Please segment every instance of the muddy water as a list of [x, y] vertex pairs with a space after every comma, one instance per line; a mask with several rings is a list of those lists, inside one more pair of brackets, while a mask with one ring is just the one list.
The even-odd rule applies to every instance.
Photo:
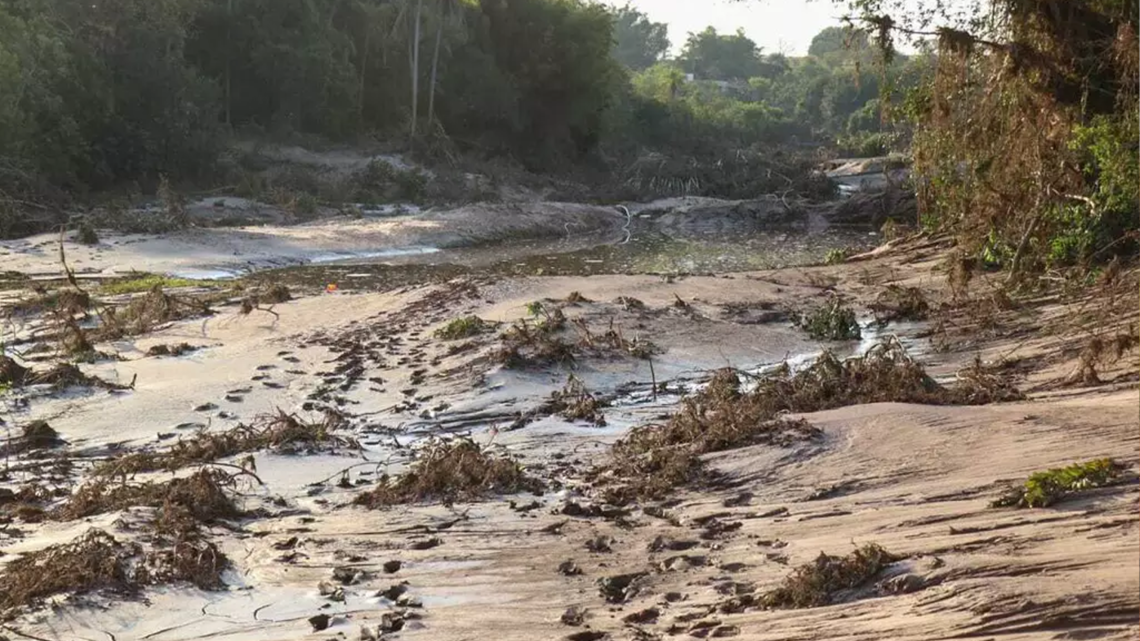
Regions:
[[286, 282], [302, 286], [323, 287], [330, 283], [349, 290], [384, 290], [475, 274], [497, 277], [537, 275], [582, 276], [606, 274], [718, 274], [821, 263], [830, 250], [840, 248], [856, 251], [871, 249], [880, 241], [868, 228], [834, 227], [813, 230], [800, 226], [775, 226], [761, 229], [754, 224], [727, 224], [687, 225], [682, 228], [663, 228], [650, 221], [634, 221], [628, 234], [623, 231], [607, 234], [568, 234], [559, 239], [523, 240], [486, 246], [368, 256], [349, 256], [254, 274], [251, 278]]

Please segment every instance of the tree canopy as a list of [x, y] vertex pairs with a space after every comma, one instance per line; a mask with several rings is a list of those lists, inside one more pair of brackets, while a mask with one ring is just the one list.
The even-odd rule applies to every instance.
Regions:
[[702, 79], [729, 81], [734, 80], [744, 80], [760, 74], [760, 48], [740, 30], [733, 34], [720, 34], [711, 26], [700, 32], [689, 34], [679, 58], [684, 69]]
[[637, 10], [628, 4], [616, 8], [613, 13], [615, 45], [613, 55], [616, 61], [633, 70], [640, 71], [660, 61], [667, 54], [670, 44], [667, 24], [652, 22], [647, 15]]

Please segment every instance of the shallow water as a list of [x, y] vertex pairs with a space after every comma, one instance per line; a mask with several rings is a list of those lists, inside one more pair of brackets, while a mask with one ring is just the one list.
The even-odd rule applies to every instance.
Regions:
[[501, 276], [551, 275], [582, 276], [605, 274], [718, 274], [822, 263], [830, 249], [867, 250], [879, 244], [878, 236], [866, 228], [834, 227], [817, 230], [794, 226], [759, 227], [754, 223], [727, 223], [723, 221], [666, 228], [649, 221], [635, 220], [628, 238], [623, 230], [606, 234], [570, 234], [558, 239], [522, 240], [486, 246], [446, 249], [419, 247], [406, 251], [364, 252], [351, 255], [325, 256], [307, 265], [281, 268], [255, 274], [251, 277], [319, 288], [333, 282], [343, 290], [384, 290], [447, 279], [466, 274]]

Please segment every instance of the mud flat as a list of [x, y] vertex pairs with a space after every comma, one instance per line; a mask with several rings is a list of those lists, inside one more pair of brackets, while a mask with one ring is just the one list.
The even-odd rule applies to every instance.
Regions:
[[[25, 373], [5, 365], [9, 391], [0, 530], [1, 635], [13, 639], [575, 639], [736, 638], [749, 639], [1132, 639], [1140, 632], [1137, 356], [1129, 340], [1091, 356], [1087, 327], [1071, 319], [1106, 314], [1100, 299], [1044, 297], [1013, 307], [988, 300], [984, 281], [971, 284], [975, 305], [941, 306], [952, 298], [942, 241], [913, 239], [843, 264], [709, 275], [510, 275], [439, 269], [429, 278], [381, 279], [327, 293], [282, 271], [270, 280], [293, 291], [270, 302], [268, 281], [251, 280], [239, 291], [173, 289], [151, 302], [186, 313], [159, 315], [143, 330], [97, 340], [77, 379], [54, 374], [53, 322], [25, 309], [9, 343]], [[1105, 478], [1057, 496], [1049, 507], [990, 507], [1034, 472], [1110, 458]], [[821, 343], [791, 321], [838, 296], [858, 314], [863, 340]], [[926, 319], [870, 322], [891, 286], [921, 289]], [[1104, 345], [1136, 332], [1135, 286], [1132, 300], [1099, 325]], [[89, 303], [88, 332], [108, 322], [98, 303]], [[209, 313], [178, 300], [210, 295]], [[140, 257], [130, 267], [169, 272], [150, 263]]]

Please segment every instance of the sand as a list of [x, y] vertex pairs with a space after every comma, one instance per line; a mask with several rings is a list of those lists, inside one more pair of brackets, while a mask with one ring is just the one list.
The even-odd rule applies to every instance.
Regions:
[[[630, 426], [656, 421], [677, 406], [678, 391], [722, 365], [752, 368], [824, 350], [784, 320], [759, 320], [725, 305], [767, 303], [784, 310], [812, 305], [839, 289], [864, 304], [889, 281], [945, 293], [942, 244], [915, 243], [844, 265], [672, 280], [652, 276], [530, 277], [305, 297], [273, 307], [280, 317], [225, 308], [215, 317], [177, 322], [152, 334], [110, 345], [124, 360], [83, 367], [112, 381], [138, 380], [130, 393], [78, 392], [35, 398], [20, 419], [46, 418], [68, 442], [68, 451], [99, 457], [114, 449], [159, 446], [199, 428], [220, 430], [277, 409], [298, 413], [344, 355], [359, 359], [368, 378], [340, 393], [364, 450], [292, 456], [259, 452], [255, 467], [264, 485], [243, 485], [241, 505], [266, 514], [208, 532], [233, 561], [224, 592], [178, 587], [148, 589], [139, 600], [96, 596], [22, 614], [0, 630], [12, 639], [221, 640], [359, 639], [361, 625], [374, 631], [394, 605], [375, 593], [403, 580], [419, 603], [397, 638], [452, 641], [560, 639], [591, 630], [610, 639], [692, 638], [791, 639], [1133, 639], [1140, 631], [1140, 489], [1135, 481], [1089, 492], [1048, 509], [988, 509], [1003, 487], [1039, 470], [1097, 457], [1113, 457], [1137, 471], [1139, 442], [1135, 352], [1102, 373], [1100, 385], [1062, 385], [1076, 355], [1063, 349], [1081, 338], [1064, 332], [959, 337], [959, 347], [937, 352], [917, 324], [892, 327], [943, 381], [978, 355], [1031, 362], [1036, 368], [1020, 381], [1031, 393], [1025, 401], [969, 407], [877, 403], [803, 415], [823, 431], [823, 439], [785, 447], [755, 446], [706, 455], [722, 484], [678, 489], [661, 518], [635, 508], [619, 519], [560, 514], [567, 501], [592, 502], [582, 476]], [[347, 505], [364, 487], [310, 486], [347, 470], [353, 482], [404, 469], [410, 443], [442, 428], [506, 450], [564, 486], [541, 496], [498, 497], [470, 504], [409, 506], [373, 511]], [[574, 290], [594, 302], [564, 309], [599, 332], [612, 320], [626, 336], [650, 339], [665, 350], [652, 362], [627, 358], [584, 359], [577, 365], [511, 373], [488, 363], [495, 336], [480, 337], [471, 351], [448, 355], [451, 344], [432, 338], [432, 331], [463, 313], [506, 324], [525, 316], [528, 301], [564, 298]], [[893, 568], [918, 589], [801, 610], [735, 610], [731, 597], [772, 588], [798, 565], [872, 541], [907, 559]], [[598, 392], [635, 389], [606, 410], [606, 428], [546, 417], [509, 431], [512, 417], [541, 403], [572, 371]], [[74, 258], [100, 270], [129, 267], [154, 271], [201, 265], [224, 253], [210, 240], [193, 241], [215, 254], [188, 256], [175, 238]], [[128, 537], [131, 516], [111, 514], [67, 524], [17, 524], [23, 538], [0, 538], [0, 563], [98, 527]], [[622, 573], [643, 573], [638, 592], [623, 604], [605, 603], [596, 582]], [[330, 602], [316, 588], [342, 565], [361, 569], [366, 578], [345, 588], [344, 602]], [[149, 345], [184, 341], [205, 347], [183, 357], [143, 357]], [[1033, 308], [1035, 318], [1063, 317], [1074, 310], [1045, 300]], [[684, 551], [651, 551], [657, 538], [693, 543]], [[673, 382], [673, 391], [649, 400], [649, 378]], [[559, 619], [570, 606], [585, 610], [583, 626], [569, 626]], [[306, 619], [320, 613], [331, 614], [330, 628], [314, 632]], [[606, 536], [611, 552], [590, 552], [585, 543]], [[629, 310], [614, 299], [635, 296], [647, 310]], [[651, 607], [659, 612], [636, 624], [622, 619]], [[582, 574], [564, 577], [557, 566], [573, 559]], [[274, 546], [297, 536], [291, 555]], [[403, 562], [395, 574], [381, 568], [390, 559]], [[710, 532], [715, 523], [731, 525], [723, 534]], [[434, 536], [439, 546], [414, 549]]]

